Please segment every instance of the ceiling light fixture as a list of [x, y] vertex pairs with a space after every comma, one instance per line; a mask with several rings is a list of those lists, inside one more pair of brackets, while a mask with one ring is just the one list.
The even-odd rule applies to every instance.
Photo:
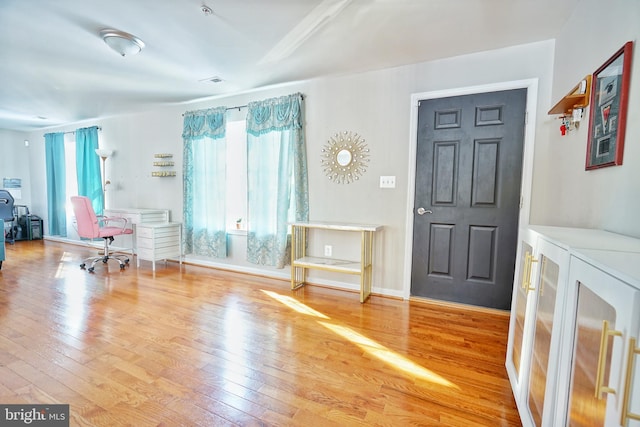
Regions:
[[122, 56], [134, 55], [140, 52], [145, 45], [144, 42], [135, 36], [125, 32], [113, 29], [102, 29], [100, 34], [106, 44], [115, 51]]

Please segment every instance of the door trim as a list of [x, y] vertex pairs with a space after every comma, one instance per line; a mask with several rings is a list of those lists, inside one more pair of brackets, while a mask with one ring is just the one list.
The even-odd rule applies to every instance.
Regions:
[[538, 78], [495, 83], [491, 84], [417, 93], [411, 95], [410, 114], [410, 139], [409, 144], [407, 206], [405, 222], [405, 250], [403, 280], [403, 297], [406, 301], [410, 298], [411, 286], [411, 279], [413, 240], [413, 231], [415, 186], [418, 120], [418, 101], [425, 100], [507, 90], [523, 88], [527, 89], [526, 111], [527, 120], [525, 126], [521, 188], [521, 197], [519, 219], [519, 228], [529, 224], [534, 150], [538, 85]]

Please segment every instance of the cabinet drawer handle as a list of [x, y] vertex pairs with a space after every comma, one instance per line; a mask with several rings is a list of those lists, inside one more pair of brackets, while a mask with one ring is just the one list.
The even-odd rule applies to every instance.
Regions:
[[640, 414], [632, 413], [629, 408], [629, 404], [632, 384], [632, 375], [634, 368], [634, 355], [640, 355], [640, 347], [636, 347], [636, 339], [632, 337], [629, 341], [629, 347], [627, 361], [627, 368], [623, 400], [621, 419], [621, 425], [625, 426], [628, 419], [631, 419], [640, 421]]
[[614, 394], [616, 393], [614, 389], [602, 384], [604, 377], [603, 373], [605, 366], [605, 360], [608, 349], [608, 341], [609, 336], [622, 336], [622, 332], [610, 329], [609, 328], [609, 323], [607, 320], [603, 320], [603, 324], [601, 338], [596, 377], [595, 394], [595, 399], [601, 399], [602, 393], [609, 393]]

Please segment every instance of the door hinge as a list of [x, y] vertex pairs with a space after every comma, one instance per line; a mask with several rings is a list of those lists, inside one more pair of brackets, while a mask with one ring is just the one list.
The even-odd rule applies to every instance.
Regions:
[[526, 111], [525, 114], [525, 125], [528, 125], [528, 111]]

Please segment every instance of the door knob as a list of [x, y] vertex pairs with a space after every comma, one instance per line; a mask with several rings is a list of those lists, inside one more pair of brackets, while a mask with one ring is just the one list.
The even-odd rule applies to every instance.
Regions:
[[417, 213], [420, 215], [424, 215], [426, 213], [431, 214], [433, 213], [432, 210], [426, 210], [422, 207], [420, 207], [417, 209]]

